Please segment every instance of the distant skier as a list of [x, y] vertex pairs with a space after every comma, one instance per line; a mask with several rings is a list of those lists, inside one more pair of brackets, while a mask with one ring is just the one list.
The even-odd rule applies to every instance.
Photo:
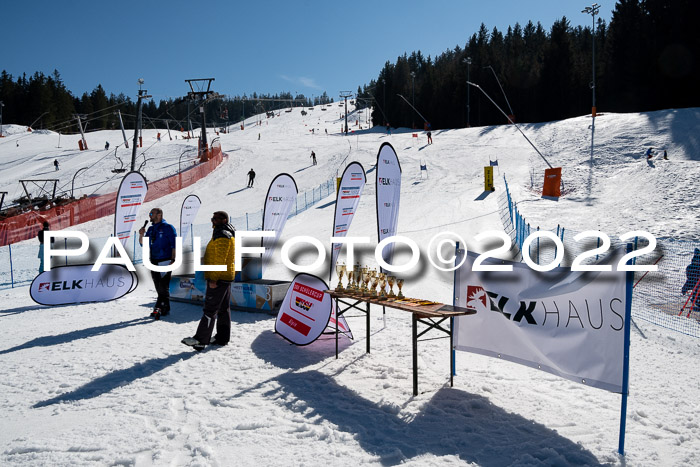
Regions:
[[53, 165], [54, 163], [55, 171], [59, 171], [59, 163], [57, 159], [55, 159]]
[[668, 150], [664, 150], [664, 154], [663, 158], [664, 160], [668, 160], [667, 151]]
[[311, 154], [312, 161], [312, 165], [317, 165], [317, 163], [316, 156], [314, 151], [312, 151]]
[[109, 144], [108, 140], [105, 144], [105, 150], [108, 150], [109, 148]]
[[432, 144], [433, 143], [432, 138], [432, 134], [430, 130], [428, 130], [427, 135], [428, 144]]
[[248, 183], [248, 187], [253, 187], [254, 181], [254, 179], [256, 175], [253, 169], [251, 168], [247, 175], [248, 175], [249, 179]]
[[646, 151], [647, 160], [651, 159], [653, 156], [653, 148], [651, 147]]

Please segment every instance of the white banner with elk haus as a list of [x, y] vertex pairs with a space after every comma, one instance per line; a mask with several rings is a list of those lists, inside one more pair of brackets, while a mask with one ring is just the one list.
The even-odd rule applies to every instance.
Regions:
[[[455, 304], [477, 311], [476, 315], [455, 318], [455, 349], [501, 358], [545, 371], [573, 381], [618, 393], [622, 391], [623, 377], [624, 341], [626, 308], [626, 273], [617, 271], [609, 272], [573, 272], [568, 268], [558, 268], [546, 273], [536, 272], [524, 264], [492, 260], [484, 260], [484, 265], [512, 265], [513, 272], [473, 272], [475, 254], [468, 253], [466, 260], [455, 274]], [[463, 255], [458, 255], [457, 264], [462, 260]]]

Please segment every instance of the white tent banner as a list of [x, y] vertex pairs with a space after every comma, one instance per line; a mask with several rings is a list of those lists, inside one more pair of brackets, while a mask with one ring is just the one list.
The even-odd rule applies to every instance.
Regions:
[[76, 265], [55, 267], [38, 275], [33, 281], [30, 287], [30, 296], [36, 302], [43, 305], [59, 305], [92, 302], [103, 302], [118, 299], [133, 290], [137, 284], [137, 275], [130, 272], [124, 265], [108, 264], [103, 264], [98, 271], [92, 271], [92, 265]]
[[[631, 324], [625, 321], [626, 305], [626, 273], [617, 271], [609, 272], [573, 272], [567, 268], [558, 268], [546, 273], [537, 273], [523, 263], [505, 263], [513, 266], [513, 272], [476, 272], [472, 270], [476, 255], [469, 253], [464, 264], [455, 272], [455, 305], [478, 311], [475, 315], [455, 318], [455, 349], [501, 358], [548, 372], [570, 380], [617, 393], [622, 393], [625, 327]], [[483, 265], [504, 264], [503, 260], [485, 260]], [[463, 254], [457, 256], [457, 265], [462, 260]]]
[[[345, 237], [353, 220], [366, 180], [365, 170], [359, 162], [353, 162], [348, 165], [343, 173], [337, 195], [336, 201], [334, 221], [333, 236], [338, 237]], [[342, 244], [335, 242], [332, 246], [332, 254], [330, 270], [331, 279]]]
[[275, 237], [264, 237], [262, 240], [262, 245], [265, 249], [262, 261], [262, 268], [263, 272], [273, 252], [293, 206], [295, 205], [298, 192], [297, 186], [293, 177], [285, 173], [278, 175], [271, 183], [267, 193], [264, 207], [262, 231], [275, 231]]
[[145, 199], [148, 188], [145, 178], [138, 172], [129, 172], [123, 179], [119, 188], [116, 200], [115, 215], [114, 234], [121, 242], [124, 247], [131, 236], [139, 210]]
[[[378, 235], [379, 242], [388, 237], [395, 236], [397, 232], [401, 185], [401, 168], [395, 149], [388, 143], [383, 143], [380, 148], [377, 157], [376, 184], [376, 200]], [[382, 257], [387, 264], [392, 264], [394, 243], [390, 243], [382, 250]]]
[[329, 322], [334, 303], [330, 295], [323, 292], [328, 289], [327, 284], [321, 279], [310, 274], [300, 273], [294, 279], [289, 287], [282, 303], [275, 322], [275, 331], [283, 337], [293, 343], [299, 345], [307, 345], [316, 340], [322, 333]]
[[190, 231], [201, 205], [201, 201], [198, 196], [192, 194], [187, 196], [183, 202], [181, 209], [180, 224], [180, 236], [185, 240]]

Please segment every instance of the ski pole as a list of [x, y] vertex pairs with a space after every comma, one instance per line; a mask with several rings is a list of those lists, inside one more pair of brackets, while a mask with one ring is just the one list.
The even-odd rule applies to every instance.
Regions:
[[[694, 287], [691, 294], [688, 297], [688, 298], [681, 309], [679, 316], [681, 316], [688, 302], [695, 295], [696, 295], [698, 287], [700, 286], [700, 278], [699, 278]], [[694, 299], [693, 304], [694, 306], [695, 301]], [[689, 315], [691, 313], [688, 313], [688, 317]], [[691, 309], [692, 311], [692, 306]]]

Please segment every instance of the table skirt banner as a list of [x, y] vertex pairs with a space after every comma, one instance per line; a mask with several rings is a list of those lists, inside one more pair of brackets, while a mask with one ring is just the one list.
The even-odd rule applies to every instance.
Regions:
[[[622, 392], [625, 325], [626, 295], [626, 273], [621, 271], [603, 272], [573, 272], [568, 268], [558, 268], [546, 273], [536, 272], [523, 263], [513, 263], [491, 259], [484, 261], [483, 265], [512, 265], [512, 272], [473, 272], [476, 255], [469, 252], [464, 263], [455, 273], [455, 305], [477, 310], [476, 315], [455, 318], [455, 349], [504, 359], [548, 372], [570, 380], [618, 393]], [[459, 251], [456, 265], [462, 261], [465, 252]]]

